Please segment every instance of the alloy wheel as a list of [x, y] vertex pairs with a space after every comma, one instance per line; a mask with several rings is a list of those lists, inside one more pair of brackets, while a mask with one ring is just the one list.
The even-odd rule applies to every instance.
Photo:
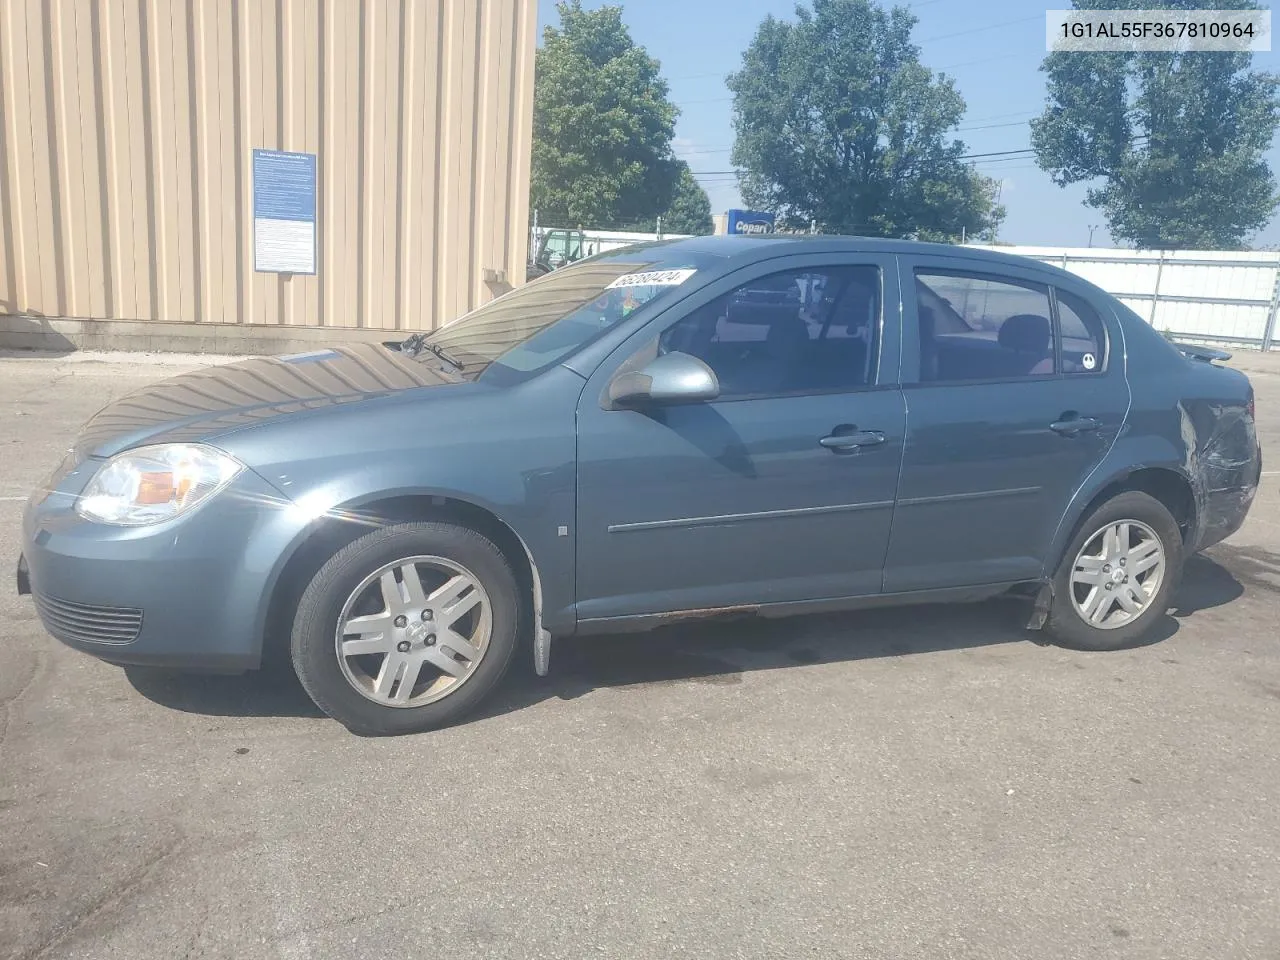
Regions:
[[336, 654], [345, 679], [359, 694], [380, 705], [403, 708], [433, 703], [455, 692], [472, 676], [485, 655], [492, 633], [492, 606], [479, 578], [458, 563], [438, 556], [412, 556], [386, 564], [363, 579], [343, 605], [335, 635]]
[[1088, 625], [1101, 629], [1115, 629], [1133, 621], [1144, 613], [1160, 589], [1166, 570], [1165, 550], [1159, 537], [1149, 525], [1135, 520], [1122, 520], [1107, 524], [1086, 540], [1073, 564], [1070, 580], [1072, 608]]

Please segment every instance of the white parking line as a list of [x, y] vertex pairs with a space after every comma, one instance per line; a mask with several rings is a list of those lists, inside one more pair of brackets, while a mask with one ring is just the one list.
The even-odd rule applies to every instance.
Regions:
[[0, 502], [21, 502], [25, 501], [28, 497], [0, 497]]

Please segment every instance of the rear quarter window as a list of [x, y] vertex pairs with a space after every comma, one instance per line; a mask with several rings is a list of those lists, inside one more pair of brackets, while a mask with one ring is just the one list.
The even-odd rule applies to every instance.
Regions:
[[1059, 318], [1062, 360], [1062, 369], [1065, 374], [1094, 374], [1103, 372], [1106, 368], [1107, 337], [1103, 322], [1094, 308], [1082, 298], [1068, 291], [1055, 288]]

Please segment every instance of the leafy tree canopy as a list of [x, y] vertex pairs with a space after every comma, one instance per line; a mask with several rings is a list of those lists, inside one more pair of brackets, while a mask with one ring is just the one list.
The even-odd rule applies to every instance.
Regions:
[[743, 198], [752, 208], [774, 211], [781, 223], [799, 227], [815, 219], [823, 231], [927, 239], [958, 239], [964, 230], [971, 236], [992, 235], [1004, 212], [995, 202], [995, 184], [964, 163], [965, 144], [948, 136], [962, 117], [966, 105], [950, 79], [924, 68], [910, 36], [917, 19], [904, 7], [887, 11], [867, 0], [814, 0], [796, 7], [794, 23], [766, 17], [743, 56], [742, 68], [726, 80], [734, 96], [735, 144], [731, 161], [739, 170]]
[[670, 147], [678, 111], [668, 99], [668, 86], [659, 74], [660, 64], [630, 39], [619, 5], [584, 11], [580, 0], [566, 0], [557, 4], [560, 24], [545, 28], [543, 47], [536, 53], [531, 188], [531, 203], [543, 224], [605, 228], [623, 228], [652, 222], [671, 205], [680, 171]]
[[687, 163], [679, 160], [680, 172], [672, 202], [663, 218], [663, 233], [703, 235], [711, 234], [714, 228], [709, 197], [694, 177]]
[[[1047, 109], [1032, 124], [1032, 142], [1038, 163], [1060, 185], [1090, 181], [1086, 203], [1103, 211], [1112, 235], [1145, 248], [1231, 249], [1268, 222], [1277, 206], [1276, 182], [1264, 158], [1280, 119], [1276, 76], [1250, 70], [1250, 53], [1187, 53], [1145, 52], [1074, 53], [1058, 52], [1047, 55], [1042, 67], [1048, 77]], [[1262, 5], [1244, 0], [1073, 0], [1076, 9], [1140, 9], [1154, 6], [1177, 9], [1259, 9]]]

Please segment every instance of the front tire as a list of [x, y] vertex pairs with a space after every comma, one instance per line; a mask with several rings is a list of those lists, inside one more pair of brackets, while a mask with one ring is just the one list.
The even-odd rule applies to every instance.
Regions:
[[506, 671], [517, 644], [521, 605], [516, 578], [502, 552], [484, 536], [468, 528], [445, 522], [415, 522], [392, 525], [371, 532], [338, 551], [317, 573], [299, 601], [291, 639], [292, 661], [300, 682], [321, 710], [361, 735], [388, 735], [422, 732], [458, 721], [493, 689]]
[[1126, 491], [1101, 504], [1080, 527], [1067, 548], [1053, 580], [1054, 596], [1045, 627], [1061, 645], [1083, 650], [1102, 651], [1121, 649], [1142, 641], [1168, 609], [1182, 569], [1184, 549], [1181, 533], [1170, 511], [1155, 498], [1138, 491]]

